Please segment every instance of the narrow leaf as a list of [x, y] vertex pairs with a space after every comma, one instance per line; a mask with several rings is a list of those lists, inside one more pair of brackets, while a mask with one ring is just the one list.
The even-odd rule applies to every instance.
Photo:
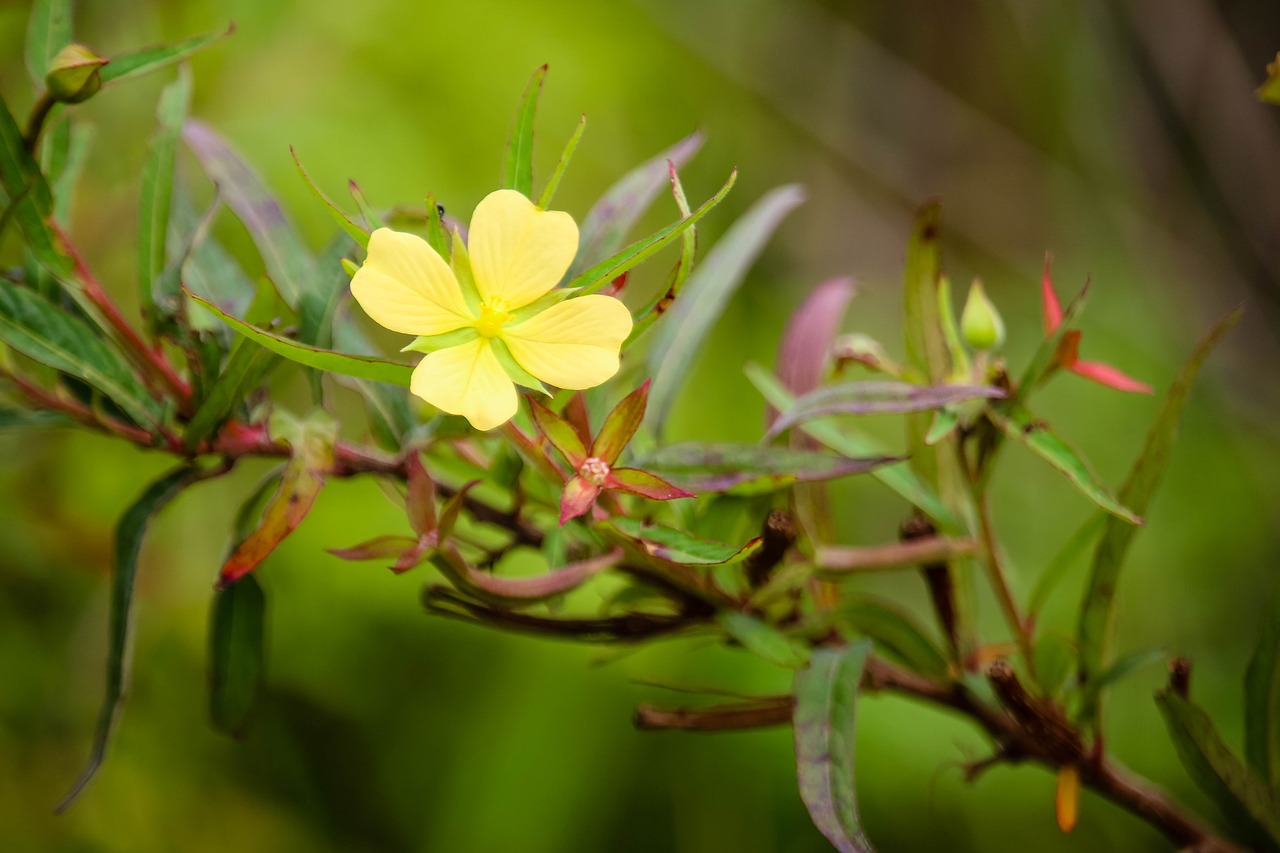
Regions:
[[303, 166], [294, 148], [290, 145], [290, 153], [301, 177], [337, 224], [361, 246], [367, 247], [370, 235], [368, 230], [358, 224], [344, 211], [312, 180], [309, 174]]
[[1024, 408], [1019, 407], [1008, 410], [1000, 409], [990, 412], [991, 420], [1010, 438], [1023, 445], [1067, 477], [1080, 492], [1100, 507], [1132, 525], [1142, 525], [1142, 518], [1114, 497], [1080, 455], [1054, 434], [1046, 423], [1040, 421]]
[[889, 654], [923, 676], [947, 677], [948, 665], [945, 655], [910, 615], [892, 603], [861, 596], [840, 607], [838, 617], [853, 631], [872, 640]]
[[266, 599], [256, 578], [251, 575], [216, 592], [213, 604], [210, 634], [210, 715], [214, 729], [239, 738], [245, 733], [261, 695], [264, 679]]
[[532, 165], [535, 115], [539, 96], [548, 68], [546, 64], [536, 70], [521, 99], [508, 140], [505, 156], [502, 187], [519, 191], [528, 198], [532, 198]]
[[586, 126], [586, 115], [582, 114], [579, 122], [565, 146], [550, 179], [544, 188], [537, 202], [539, 208], [548, 209], [554, 197], [564, 173], [572, 159]]
[[1251, 767], [1272, 790], [1280, 793], [1280, 600], [1273, 600], [1271, 607], [1265, 612], [1258, 640], [1250, 659], [1245, 680], [1245, 755]]
[[308, 289], [313, 271], [311, 257], [304, 243], [287, 219], [283, 210], [257, 175], [216, 132], [202, 122], [189, 119], [183, 128], [183, 138], [197, 158], [211, 181], [217, 185], [224, 201], [245, 225], [262, 256], [268, 275], [291, 307], [297, 307], [302, 295]]
[[600, 459], [610, 466], [614, 465], [642, 422], [647, 404], [650, 385], [650, 381], [646, 380], [640, 387], [631, 392], [609, 413], [592, 445], [591, 455]]
[[560, 453], [575, 471], [582, 465], [588, 454], [579, 436], [570, 424], [530, 395], [529, 400], [532, 417], [539, 431]]
[[101, 765], [121, 707], [127, 686], [131, 645], [133, 596], [140, 552], [145, 532], [153, 516], [195, 478], [197, 470], [184, 466], [168, 473], [152, 484], [123, 514], [115, 531], [107, 652], [106, 690], [103, 704], [100, 711], [89, 761], [70, 791], [57, 808], [60, 813], [71, 805], [92, 779]]
[[[785, 388], [793, 394], [802, 397], [822, 385], [831, 357], [831, 350], [849, 304], [856, 291], [851, 278], [833, 278], [820, 283], [790, 316], [777, 352], [776, 373]], [[771, 422], [775, 414], [771, 411], [769, 417]]]
[[640, 463], [642, 467], [659, 473], [695, 492], [722, 491], [769, 478], [776, 478], [780, 484], [829, 480], [874, 470], [881, 466], [901, 461], [900, 457], [878, 456], [858, 458], [849, 458], [824, 452], [745, 444], [687, 442], [669, 445], [648, 455]]
[[[1237, 310], [1218, 322], [1202, 339], [1183, 365], [1163, 401], [1138, 457], [1118, 494], [1119, 500], [1138, 514], [1146, 513], [1159, 486], [1169, 459], [1182, 414], [1201, 366], [1218, 341], [1240, 319], [1241, 311]], [[1086, 682], [1102, 673], [1108, 653], [1113, 611], [1120, 572], [1136, 529], [1109, 518], [1095, 552], [1087, 589], [1082, 604], [1078, 632], [1080, 648], [1081, 680]]]
[[566, 287], [571, 288], [582, 288], [581, 293], [587, 294], [600, 290], [668, 245], [718, 205], [732, 188], [738, 177], [735, 169], [719, 191], [690, 215], [683, 217], [647, 237], [632, 244], [575, 276]]
[[798, 669], [805, 666], [809, 660], [808, 649], [801, 643], [790, 638], [777, 628], [750, 615], [735, 611], [724, 611], [719, 614], [718, 621], [725, 632], [748, 650], [768, 662], [785, 668]]
[[1031, 596], [1028, 608], [1028, 618], [1034, 621], [1058, 586], [1070, 573], [1072, 569], [1105, 527], [1109, 516], [1096, 512], [1091, 515], [1062, 547], [1047, 566], [1040, 573]]
[[709, 541], [675, 529], [656, 525], [646, 525], [640, 519], [625, 517], [615, 517], [608, 523], [616, 530], [634, 540], [638, 540], [646, 552], [661, 559], [686, 565], [721, 565], [738, 562], [758, 550], [760, 539], [754, 539], [740, 547]]
[[236, 28], [231, 23], [226, 30], [194, 36], [173, 44], [147, 48], [115, 56], [101, 69], [101, 79], [104, 84], [144, 74], [177, 63], [213, 43], [232, 34]]
[[129, 415], [140, 426], [156, 425], [162, 416], [161, 408], [133, 373], [120, 354], [84, 321], [66, 312], [33, 292], [0, 278], [0, 341], [33, 359], [79, 379], [101, 392]]
[[1167, 690], [1157, 694], [1156, 700], [1182, 763], [1197, 786], [1215, 801], [1236, 827], [1270, 840], [1270, 849], [1280, 848], [1280, 800], [1227, 746], [1204, 711], [1173, 691]]
[[37, 163], [26, 147], [22, 132], [7, 105], [0, 101], [0, 181], [5, 195], [0, 201], [7, 206], [7, 199], [13, 199], [13, 209], [10, 215], [23, 232], [26, 246], [39, 264], [63, 282], [70, 282], [74, 277], [74, 269], [50, 224], [53, 213], [53, 202], [51, 190]]
[[580, 227], [579, 250], [567, 277], [576, 278], [584, 270], [616, 253], [623, 245], [627, 235], [666, 186], [669, 178], [669, 160], [680, 168], [700, 149], [704, 136], [699, 132], [687, 137], [629, 172], [608, 189], [587, 214]]
[[855, 784], [855, 734], [856, 704], [862, 673], [872, 645], [869, 640], [838, 648], [825, 648], [814, 651], [809, 667], [797, 673], [794, 680], [795, 707], [793, 713], [799, 787], [801, 796], [815, 825], [840, 853], [872, 853], [873, 849], [863, 833], [856, 803]]
[[354, 561], [380, 560], [398, 556], [418, 545], [419, 539], [402, 535], [385, 535], [345, 548], [328, 548], [327, 552], [343, 560]]
[[188, 295], [199, 304], [210, 311], [237, 332], [278, 354], [303, 365], [357, 378], [372, 380], [409, 387], [413, 366], [365, 356], [358, 356], [334, 352], [305, 345], [291, 339], [254, 327], [226, 313], [210, 302], [187, 291]]
[[899, 414], [926, 411], [974, 399], [1004, 397], [1004, 392], [997, 387], [981, 385], [950, 385], [920, 386], [898, 381], [859, 381], [819, 388], [797, 398], [794, 405], [779, 416], [766, 435], [766, 441], [795, 425], [814, 419], [835, 415]]
[[772, 190], [756, 202], [724, 235], [689, 278], [681, 298], [673, 305], [664, 322], [655, 333], [648, 360], [653, 382], [646, 418], [656, 432], [660, 432], [684, 377], [688, 375], [695, 357], [751, 266], [784, 218], [806, 199], [804, 192], [798, 185], [786, 185]]
[[141, 177], [141, 196], [139, 208], [138, 267], [139, 302], [147, 325], [154, 331], [156, 320], [156, 285], [168, 262], [167, 242], [177, 147], [182, 125], [186, 118], [191, 92], [191, 76], [185, 65], [180, 71], [176, 80], [162, 91], [157, 110], [158, 128], [152, 139]]
[[34, 0], [29, 21], [24, 54], [26, 66], [35, 87], [39, 90], [45, 89], [45, 78], [50, 68], [50, 62], [60, 49], [72, 41], [72, 0]]

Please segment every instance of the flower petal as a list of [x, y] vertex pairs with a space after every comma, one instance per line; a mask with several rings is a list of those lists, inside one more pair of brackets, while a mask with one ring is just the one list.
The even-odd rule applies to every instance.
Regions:
[[443, 411], [464, 416], [478, 430], [489, 430], [506, 422], [516, 413], [518, 404], [515, 387], [492, 352], [488, 339], [478, 338], [469, 343], [437, 351], [426, 355], [413, 372], [410, 391]]
[[560, 524], [564, 525], [568, 520], [585, 514], [592, 506], [602, 487], [590, 483], [581, 477], [575, 475], [569, 479], [562, 494]]
[[512, 354], [524, 369], [542, 381], [565, 389], [585, 389], [601, 384], [619, 370], [619, 348], [631, 332], [632, 320], [629, 311], [618, 299], [595, 294], [567, 300], [544, 311], [525, 321], [504, 328], [502, 336]]
[[541, 210], [522, 194], [513, 190], [498, 190], [488, 195], [479, 203], [472, 218], [468, 248], [477, 289], [486, 302], [496, 299], [504, 301], [507, 310], [513, 310], [529, 303], [551, 290], [563, 276], [572, 262], [578, 248], [578, 228], [571, 216], [566, 212]]
[[437, 335], [470, 325], [474, 322], [455, 277], [448, 265], [428, 243], [415, 235], [379, 228], [370, 237], [366, 260], [352, 279], [350, 291], [373, 321], [391, 330], [411, 335]]

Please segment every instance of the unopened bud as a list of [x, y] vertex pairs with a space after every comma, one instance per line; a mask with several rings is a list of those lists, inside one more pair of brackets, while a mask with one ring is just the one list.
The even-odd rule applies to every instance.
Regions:
[[67, 103], [80, 103], [95, 95], [102, 85], [100, 68], [109, 61], [98, 55], [84, 45], [73, 43], [65, 46], [52, 58], [45, 82], [50, 96], [57, 101]]
[[966, 342], [976, 350], [998, 350], [1005, 340], [1005, 328], [1001, 317], [994, 305], [986, 295], [980, 281], [975, 280], [969, 292], [961, 317], [961, 332]]

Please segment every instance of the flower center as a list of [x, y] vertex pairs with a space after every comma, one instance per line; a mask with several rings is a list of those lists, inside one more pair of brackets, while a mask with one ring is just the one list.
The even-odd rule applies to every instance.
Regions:
[[610, 466], [603, 460], [597, 457], [587, 457], [579, 468], [578, 474], [589, 483], [596, 486], [603, 486], [610, 473]]
[[480, 335], [487, 338], [498, 337], [501, 327], [512, 319], [512, 315], [502, 310], [506, 306], [496, 300], [494, 306], [487, 303], [480, 305], [481, 314], [475, 323], [475, 327]]

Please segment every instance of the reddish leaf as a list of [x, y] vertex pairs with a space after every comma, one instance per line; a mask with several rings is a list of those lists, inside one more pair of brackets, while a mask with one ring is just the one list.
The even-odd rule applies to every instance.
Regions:
[[569, 400], [564, 411], [564, 417], [570, 424], [581, 441], [584, 448], [592, 443], [590, 421], [584, 394], [579, 390]]
[[461, 576], [462, 584], [484, 594], [488, 598], [501, 600], [509, 605], [517, 603], [532, 603], [563, 594], [579, 586], [596, 574], [617, 564], [623, 558], [623, 550], [615, 548], [606, 554], [567, 565], [538, 576], [524, 577], [502, 577], [487, 572], [477, 571], [466, 565], [454, 551], [450, 556], [450, 563]]
[[395, 574], [402, 574], [419, 565], [423, 560], [425, 554], [437, 545], [437, 535], [435, 530], [422, 535], [416, 542], [402, 552], [396, 562], [390, 567]]
[[608, 465], [612, 466], [635, 433], [643, 419], [647, 403], [651, 380], [646, 380], [641, 386], [629, 394], [609, 413], [592, 446], [592, 455], [602, 460]]
[[580, 476], [574, 475], [566, 484], [562, 496], [560, 522], [561, 526], [571, 519], [582, 515], [588, 511], [593, 504], [602, 487], [590, 483]]
[[[785, 387], [796, 396], [800, 396], [819, 387], [831, 353], [831, 349], [849, 303], [856, 291], [851, 278], [833, 278], [819, 284], [793, 313], [788, 321], [777, 355], [776, 372]], [[770, 407], [766, 419], [771, 424], [777, 412]]]
[[1126, 392], [1153, 394], [1154, 390], [1152, 386], [1129, 377], [1117, 369], [1105, 363], [1082, 361], [1076, 361], [1067, 368], [1078, 375], [1102, 385], [1118, 390]]
[[352, 561], [365, 561], [379, 559], [383, 559], [400, 554], [407, 549], [415, 546], [416, 540], [412, 537], [396, 535], [383, 535], [351, 547], [327, 549], [327, 552], [341, 559]]
[[423, 466], [419, 455], [416, 451], [409, 454], [406, 460], [407, 480], [406, 512], [412, 529], [420, 536], [429, 531], [435, 530], [437, 523], [435, 508], [435, 484]]
[[466, 494], [482, 481], [472, 480], [459, 489], [444, 505], [441, 512], [437, 532], [437, 541], [442, 543], [447, 541], [452, 532], [461, 511], [465, 504]]
[[587, 457], [585, 445], [571, 425], [531, 396], [529, 400], [533, 419], [539, 430], [564, 457], [574, 469], [580, 467]]
[[605, 483], [605, 488], [614, 488], [654, 500], [669, 500], [681, 498], [696, 497], [693, 493], [681, 489], [646, 471], [629, 468], [618, 468], [611, 471]]
[[1051, 334], [1061, 325], [1063, 318], [1063, 311], [1058, 297], [1052, 283], [1050, 271], [1052, 258], [1051, 253], [1046, 253], [1045, 261], [1042, 274], [1042, 314], [1044, 327], [1046, 335]]

